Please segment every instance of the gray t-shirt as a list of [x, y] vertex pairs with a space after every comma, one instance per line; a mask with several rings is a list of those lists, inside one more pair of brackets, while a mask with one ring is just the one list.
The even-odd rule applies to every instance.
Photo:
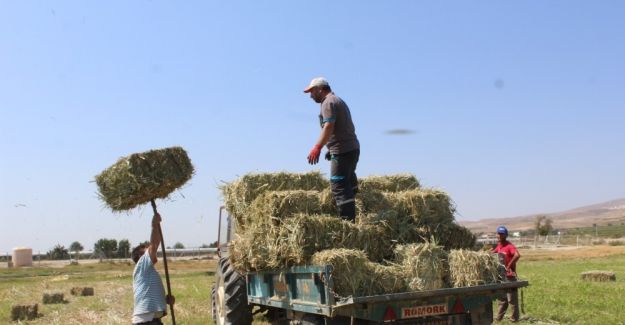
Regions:
[[344, 101], [333, 93], [329, 93], [321, 104], [319, 119], [322, 127], [327, 122], [334, 122], [335, 124], [333, 133], [328, 140], [327, 147], [332, 154], [339, 154], [355, 150], [360, 148], [358, 139], [355, 133], [355, 128], [351, 116], [350, 110]]

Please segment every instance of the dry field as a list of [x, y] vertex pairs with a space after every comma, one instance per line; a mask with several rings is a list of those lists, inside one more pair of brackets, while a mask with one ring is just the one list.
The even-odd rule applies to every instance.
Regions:
[[[530, 287], [523, 289], [526, 324], [624, 324], [620, 315], [625, 308], [620, 292], [625, 291], [625, 246], [591, 246], [578, 248], [561, 247], [553, 249], [521, 249], [522, 258], [519, 265], [519, 277], [530, 280]], [[23, 324], [129, 324], [132, 307], [132, 264], [128, 262], [83, 262], [79, 265], [71, 266], [65, 262], [43, 263], [31, 268], [9, 269], [0, 267], [0, 324], [10, 324], [10, 305], [21, 303], [39, 303], [40, 318]], [[177, 324], [212, 324], [210, 313], [210, 289], [214, 280], [215, 260], [178, 260], [170, 262], [173, 292], [177, 299], [176, 310]], [[580, 272], [596, 269], [614, 271], [618, 280], [610, 283], [583, 282], [580, 278]], [[43, 293], [49, 291], [63, 291], [67, 304], [45, 305], [41, 303]], [[69, 292], [72, 287], [95, 287], [95, 297], [72, 297]], [[255, 323], [267, 324], [258, 318]], [[165, 324], [171, 324], [168, 318]]]
[[[23, 324], [77, 324], [130, 324], [133, 303], [132, 292], [132, 262], [123, 262], [85, 263], [72, 266], [60, 263], [47, 263], [31, 268], [9, 269], [0, 269], [0, 324], [10, 324], [10, 312], [12, 304], [28, 304], [39, 303], [39, 312], [42, 316], [33, 321], [21, 322]], [[211, 260], [194, 261], [168, 261], [173, 292], [177, 300], [175, 309], [177, 324], [212, 324], [210, 313], [210, 290], [214, 277], [215, 261]], [[52, 291], [65, 293], [66, 304], [42, 304], [42, 293]], [[95, 295], [91, 297], [78, 297], [70, 295], [71, 287], [94, 287]], [[164, 276], [161, 264], [159, 273]]]

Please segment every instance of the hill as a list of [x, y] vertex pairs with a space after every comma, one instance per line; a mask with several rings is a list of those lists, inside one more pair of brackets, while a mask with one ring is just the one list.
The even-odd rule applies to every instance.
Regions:
[[484, 219], [476, 221], [459, 221], [460, 224], [470, 229], [475, 233], [488, 232], [493, 232], [496, 227], [500, 225], [505, 225], [512, 231], [519, 231], [533, 229], [535, 217], [541, 215], [545, 215], [553, 221], [553, 225], [555, 229], [566, 229], [582, 227], [590, 227], [597, 223], [598, 226], [615, 225], [625, 223], [625, 198], [600, 203], [576, 208], [562, 212], [537, 214], [507, 218], [496, 218]]

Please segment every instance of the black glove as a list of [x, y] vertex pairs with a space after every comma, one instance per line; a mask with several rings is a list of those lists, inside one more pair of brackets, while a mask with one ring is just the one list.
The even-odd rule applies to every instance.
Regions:
[[326, 160], [330, 161], [331, 159], [331, 154], [328, 150], [328, 152], [326, 152], [325, 157]]

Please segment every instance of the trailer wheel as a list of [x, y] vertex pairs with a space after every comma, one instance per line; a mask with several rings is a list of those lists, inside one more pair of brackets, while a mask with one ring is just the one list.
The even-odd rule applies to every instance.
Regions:
[[233, 269], [228, 258], [220, 258], [216, 276], [216, 281], [213, 294], [213, 304], [214, 308], [213, 317], [217, 325], [248, 325], [252, 323], [252, 306], [248, 305], [245, 278]]

